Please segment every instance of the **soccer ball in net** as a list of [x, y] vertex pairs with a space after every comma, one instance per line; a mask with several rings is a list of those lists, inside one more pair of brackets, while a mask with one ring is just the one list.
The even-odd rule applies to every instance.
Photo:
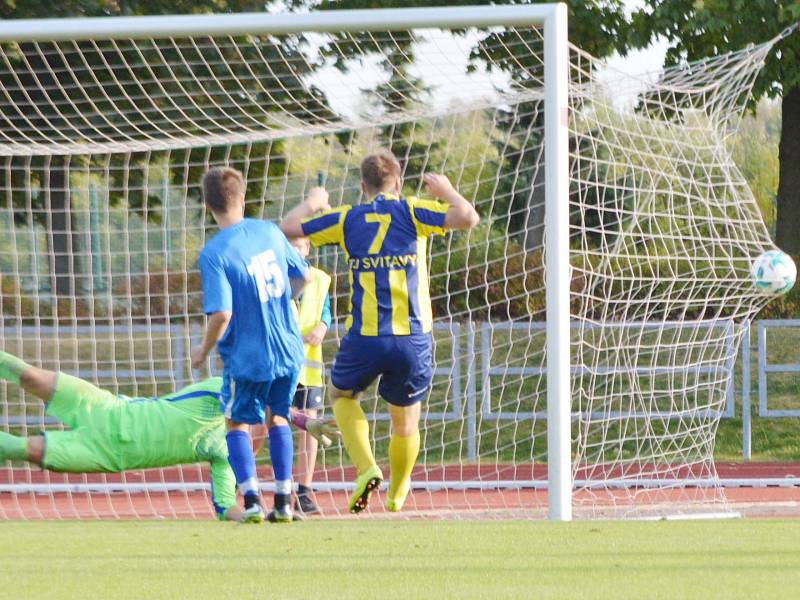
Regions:
[[781, 294], [789, 291], [794, 285], [797, 274], [796, 265], [790, 256], [779, 250], [771, 250], [760, 255], [752, 263], [751, 270], [754, 283], [762, 292], [773, 294]]

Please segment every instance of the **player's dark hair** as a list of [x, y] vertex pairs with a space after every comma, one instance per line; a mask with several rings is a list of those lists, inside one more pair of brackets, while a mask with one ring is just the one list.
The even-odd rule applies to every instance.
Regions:
[[361, 177], [368, 191], [373, 192], [378, 192], [382, 191], [390, 180], [401, 175], [401, 167], [399, 161], [390, 150], [379, 150], [379, 151], [366, 157], [361, 164]]
[[233, 168], [225, 167], [215, 167], [208, 170], [202, 178], [203, 198], [205, 203], [213, 213], [225, 213], [238, 199], [245, 194], [246, 186], [242, 174]]

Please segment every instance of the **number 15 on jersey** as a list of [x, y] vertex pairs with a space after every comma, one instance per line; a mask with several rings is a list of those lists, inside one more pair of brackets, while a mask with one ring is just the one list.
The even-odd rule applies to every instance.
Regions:
[[284, 294], [286, 287], [286, 283], [279, 265], [274, 251], [270, 249], [251, 258], [250, 264], [247, 267], [247, 272], [255, 278], [260, 302], [265, 303], [271, 298], [276, 298], [280, 297]]

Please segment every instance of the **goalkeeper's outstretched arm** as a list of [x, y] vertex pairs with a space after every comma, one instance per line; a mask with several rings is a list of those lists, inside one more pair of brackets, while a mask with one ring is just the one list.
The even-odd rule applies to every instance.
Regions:
[[240, 521], [244, 511], [237, 505], [236, 496], [236, 483], [234, 474], [228, 463], [227, 457], [217, 456], [210, 461], [211, 493], [213, 506], [220, 520]]
[[[340, 439], [341, 433], [333, 423], [320, 419], [308, 417], [305, 413], [290, 406], [290, 419], [292, 424], [299, 429], [307, 432], [325, 447], [330, 447], [334, 440]], [[263, 445], [267, 434], [266, 426], [263, 425], [251, 426], [251, 434], [254, 453], [258, 453]]]

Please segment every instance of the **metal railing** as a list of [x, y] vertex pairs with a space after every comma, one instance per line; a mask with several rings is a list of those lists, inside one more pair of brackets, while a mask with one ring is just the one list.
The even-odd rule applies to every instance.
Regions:
[[[535, 352], [544, 352], [545, 323], [469, 322], [438, 322], [434, 324], [434, 335], [441, 339], [445, 333], [451, 348], [448, 359], [437, 362], [433, 376], [447, 381], [443, 400], [444, 410], [423, 410], [423, 419], [442, 421], [465, 420], [467, 458], [476, 458], [479, 423], [485, 420], [547, 419], [546, 407], [533, 411], [509, 411], [492, 405], [492, 379], [510, 376], [538, 381], [539, 395], [543, 398], [546, 385], [545, 365], [530, 366], [527, 359], [520, 361], [523, 366], [493, 363], [493, 356], [498, 353], [492, 338], [498, 333], [530, 332], [529, 340], [541, 336], [541, 349], [536, 345]], [[3, 329], [1, 338], [8, 340], [18, 337], [40, 340], [45, 346], [52, 339], [79, 340], [83, 338], [128, 336], [132, 340], [137, 336], [162, 337], [169, 340], [171, 355], [161, 366], [150, 369], [131, 368], [133, 356], [121, 361], [127, 368], [117, 366], [110, 357], [97, 358], [94, 369], [79, 365], [75, 375], [94, 381], [113, 380], [118, 383], [171, 380], [177, 388], [200, 375], [189, 371], [189, 350], [192, 340], [199, 340], [200, 326], [195, 324], [188, 328], [179, 325], [75, 326], [25, 326]], [[768, 331], [774, 330], [800, 329], [800, 320], [758, 320], [743, 329], [739, 353], [733, 353], [734, 335], [727, 335], [722, 375], [729, 379], [724, 411], [712, 411], [716, 417], [731, 418], [736, 417], [738, 403], [742, 420], [742, 457], [748, 461], [751, 456], [752, 413], [751, 409], [752, 355], [751, 330], [755, 328], [757, 342], [755, 348], [758, 418], [800, 418], [800, 399], [797, 408], [776, 408], [769, 405], [768, 377], [778, 374], [800, 374], [800, 363], [769, 362]], [[57, 420], [41, 416], [0, 414], [0, 427], [55, 425]], [[665, 372], [666, 367], [636, 365], [622, 370], [617, 366], [614, 371], [650, 376]], [[602, 374], [607, 367], [572, 366], [572, 376], [582, 376], [592, 371]], [[679, 418], [681, 414], [664, 412], [645, 414], [625, 413], [630, 418], [660, 417]], [[699, 366], [691, 368], [692, 373], [714, 375], [720, 367]], [[372, 420], [389, 420], [388, 412], [376, 412], [369, 415]], [[211, 374], [218, 374], [218, 363], [213, 358], [208, 361]], [[615, 418], [611, 413], [583, 415], [594, 418]], [[731, 322], [715, 322], [708, 327], [734, 327]], [[647, 330], [649, 325], [629, 323], [613, 327], [629, 326]], [[739, 385], [735, 385], [734, 373], [738, 364], [740, 371]], [[683, 327], [681, 323], [661, 324], [652, 327]], [[598, 328], [584, 323], [581, 327]]]
[[800, 320], [761, 320], [756, 322], [757, 333], [758, 381], [758, 413], [760, 417], [800, 417], [800, 408], [794, 409], [774, 409], [769, 407], [768, 400], [767, 379], [769, 374], [800, 373], [800, 364], [786, 363], [778, 363], [772, 364], [768, 362], [767, 331], [773, 329], [800, 328]]

